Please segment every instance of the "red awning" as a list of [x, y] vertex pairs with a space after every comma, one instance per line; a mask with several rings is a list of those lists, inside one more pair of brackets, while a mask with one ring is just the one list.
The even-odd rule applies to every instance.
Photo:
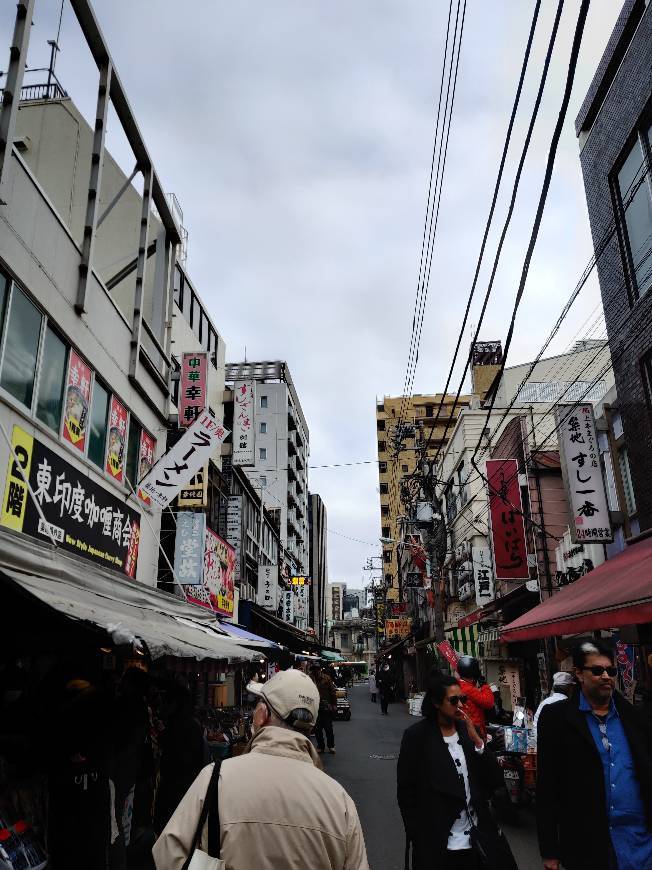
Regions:
[[520, 641], [555, 636], [581, 633], [588, 630], [604, 629], [638, 623], [652, 622], [652, 536], [630, 546], [623, 552], [565, 588], [503, 628], [500, 638], [505, 642]]

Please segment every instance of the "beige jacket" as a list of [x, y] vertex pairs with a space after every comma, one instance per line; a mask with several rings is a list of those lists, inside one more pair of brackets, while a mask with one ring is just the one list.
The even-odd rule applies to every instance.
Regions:
[[[221, 830], [221, 856], [230, 870], [369, 870], [363, 835], [355, 805], [345, 790], [334, 780], [319, 769], [319, 759], [310, 740], [296, 731], [268, 725], [255, 736], [249, 753], [222, 763], [219, 782], [219, 810]], [[153, 848], [156, 870], [180, 870], [188, 854], [210, 778], [212, 765], [202, 770], [186, 794]], [[204, 829], [201, 848], [207, 851], [207, 833]]]

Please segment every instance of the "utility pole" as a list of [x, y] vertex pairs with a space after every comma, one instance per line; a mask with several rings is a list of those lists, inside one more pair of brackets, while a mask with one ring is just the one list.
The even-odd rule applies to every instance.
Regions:
[[425, 455], [422, 459], [422, 468], [421, 489], [425, 499], [417, 504], [417, 522], [424, 528], [426, 549], [428, 556], [427, 573], [431, 580], [431, 589], [433, 593], [434, 605], [434, 636], [437, 644], [445, 639], [444, 624], [444, 606], [442, 590], [442, 570], [447, 548], [447, 534], [440, 503], [436, 494], [434, 468]]

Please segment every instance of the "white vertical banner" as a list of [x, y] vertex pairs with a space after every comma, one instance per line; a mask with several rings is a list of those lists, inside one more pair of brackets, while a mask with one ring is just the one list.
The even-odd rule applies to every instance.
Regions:
[[257, 603], [264, 608], [276, 614], [278, 603], [278, 566], [274, 565], [260, 565], [258, 569], [258, 586]]
[[293, 624], [294, 618], [294, 592], [291, 588], [283, 593], [283, 620], [290, 624]]
[[302, 628], [306, 628], [308, 623], [309, 609], [308, 599], [310, 587], [309, 585], [300, 585], [296, 587], [296, 614], [298, 627]]
[[204, 556], [204, 543], [206, 528], [206, 517], [204, 513], [195, 513], [187, 511], [177, 513], [174, 564], [176, 577], [181, 584], [192, 586], [202, 585], [203, 580]]
[[233, 444], [232, 464], [240, 466], [255, 465], [255, 385], [253, 381], [236, 381], [234, 385]]
[[473, 572], [475, 588], [476, 602], [479, 607], [492, 601], [495, 596], [494, 591], [493, 562], [490, 548], [480, 547], [472, 547]]
[[235, 549], [235, 567], [233, 575], [233, 580], [234, 584], [239, 583], [241, 578], [242, 531], [242, 496], [229, 496], [227, 500], [226, 528], [227, 534], [227, 541]]
[[572, 517], [571, 534], [574, 543], [607, 543], [613, 540], [595, 427], [593, 406], [589, 403], [578, 405], [561, 405], [556, 408], [555, 413], [562, 471]]

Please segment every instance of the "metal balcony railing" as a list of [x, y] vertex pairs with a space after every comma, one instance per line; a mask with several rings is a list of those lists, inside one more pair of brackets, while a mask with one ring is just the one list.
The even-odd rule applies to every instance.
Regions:
[[58, 83], [53, 81], [49, 83], [44, 83], [25, 85], [21, 88], [20, 102], [48, 100], [58, 100], [67, 98], [69, 96]]

